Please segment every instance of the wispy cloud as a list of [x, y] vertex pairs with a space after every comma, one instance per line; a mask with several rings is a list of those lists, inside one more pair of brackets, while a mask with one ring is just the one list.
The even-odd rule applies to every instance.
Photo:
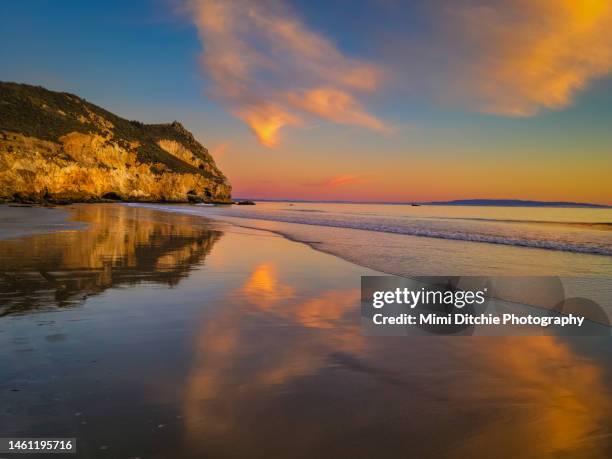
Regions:
[[461, 0], [452, 2], [442, 2], [438, 12], [442, 26], [436, 47], [438, 61], [443, 54], [451, 65], [440, 73], [445, 81], [436, 80], [445, 96], [467, 103], [468, 107], [484, 113], [521, 117], [534, 115], [542, 109], [561, 109], [571, 104], [576, 93], [597, 78], [612, 71], [612, 3], [608, 0], [499, 0], [486, 2]]
[[382, 75], [381, 69], [371, 63], [345, 56], [330, 40], [308, 28], [301, 19], [277, 1], [219, 0], [187, 0], [204, 47], [201, 65], [212, 82], [212, 95], [226, 105], [230, 112], [248, 124], [263, 145], [272, 146], [277, 144], [280, 129], [285, 126], [303, 124], [305, 115], [314, 116], [337, 123], [357, 125], [379, 131], [387, 131], [386, 123], [366, 111], [359, 99], [361, 94], [374, 91], [380, 86]]
[[[408, 105], [415, 99], [440, 100], [447, 104], [458, 104], [466, 110], [512, 117], [533, 116], [544, 109], [559, 110], [571, 105], [577, 93], [612, 71], [612, 4], [609, 0], [430, 0], [420, 12], [430, 16], [418, 20], [434, 26], [410, 34], [389, 25], [380, 44], [378, 64], [347, 56], [329, 39], [310, 28], [280, 0], [185, 0], [203, 43], [202, 68], [211, 83], [210, 94], [249, 126], [262, 144], [271, 147], [278, 143], [281, 130], [286, 126], [309, 126], [313, 118], [341, 124], [355, 125], [379, 132], [390, 131], [388, 123], [369, 112], [364, 103], [364, 95], [382, 90], [392, 91]], [[401, 8], [387, 11], [391, 15], [403, 14]], [[382, 35], [367, 29], [362, 32], [377, 37]], [[405, 14], [414, 14], [414, 9], [407, 8]], [[406, 23], [416, 20], [406, 16]]]
[[389, 132], [390, 128], [379, 119], [367, 113], [352, 94], [332, 88], [318, 88], [306, 91], [289, 93], [286, 98], [293, 106], [337, 123], [357, 125], [381, 132]]
[[347, 174], [342, 174], [328, 179], [314, 182], [303, 183], [304, 186], [314, 186], [319, 187], [332, 188], [349, 185], [366, 183], [369, 179], [366, 177], [361, 175]]

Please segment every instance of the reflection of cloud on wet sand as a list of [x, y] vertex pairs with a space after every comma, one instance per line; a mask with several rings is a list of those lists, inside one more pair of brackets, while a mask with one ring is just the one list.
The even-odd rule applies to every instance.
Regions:
[[[313, 298], [299, 299], [295, 287], [281, 281], [278, 275], [278, 269], [273, 262], [265, 262], [257, 265], [242, 287], [232, 294], [239, 295], [241, 300], [246, 302], [260, 310], [270, 312], [273, 316], [295, 322], [305, 327], [324, 328], [331, 328], [335, 322], [341, 319], [347, 308], [358, 300], [358, 291], [340, 291], [332, 290], [325, 292], [320, 296]], [[288, 305], [286, 301], [292, 301]]]
[[242, 288], [238, 292], [246, 301], [251, 302], [261, 310], [267, 310], [280, 301], [286, 300], [290, 298], [295, 294], [295, 290], [292, 286], [280, 283], [278, 278], [276, 266], [273, 263], [265, 262], [258, 265], [254, 270]]
[[[357, 324], [351, 327], [338, 327], [333, 337], [328, 332], [334, 322], [351, 312], [358, 299], [359, 290], [325, 292], [319, 297], [302, 299], [293, 287], [279, 279], [277, 267], [269, 261], [256, 266], [243, 285], [228, 295], [231, 303], [226, 304], [212, 320], [207, 322], [196, 344], [196, 357], [186, 393], [185, 414], [187, 428], [196, 427], [191, 433], [195, 435], [205, 423], [207, 429], [218, 432], [231, 429], [235, 420], [211, 417], [202, 408], [202, 401], [234, 399], [242, 394], [264, 390], [270, 385], [289, 384], [293, 379], [313, 373], [323, 365], [327, 354], [335, 351], [352, 352], [362, 347], [362, 341]], [[266, 328], [258, 328], [258, 321], [249, 311], [266, 311], [265, 323], [270, 320], [284, 323], [284, 336], [268, 333]], [[315, 330], [312, 334], [304, 335], [299, 331], [304, 327]], [[244, 359], [253, 359], [253, 363], [245, 368]], [[318, 336], [316, 329], [326, 330], [326, 334]], [[232, 385], [231, 380], [241, 381], [240, 387]], [[253, 328], [249, 327], [249, 321], [254, 321]], [[291, 340], [290, 346], [282, 341]]]
[[[437, 447], [450, 447], [455, 456], [481, 455], [497, 446], [506, 452], [498, 457], [525, 457], [526, 444], [534, 456], [570, 455], [598, 456], [607, 441], [605, 429], [611, 409], [603, 374], [595, 363], [582, 358], [567, 345], [555, 337], [513, 338], [375, 338], [360, 335], [359, 291], [324, 289], [308, 295], [280, 274], [283, 267], [267, 262], [254, 268], [246, 280], [203, 326], [195, 346], [195, 357], [185, 393], [184, 416], [187, 437], [194, 444], [210, 440], [248, 445], [265, 444], [274, 452], [287, 446], [283, 439], [265, 441], [274, 429], [298, 429], [308, 441], [300, 443], [315, 455], [317, 446], [338, 440], [332, 425], [343, 423], [344, 439], [353, 439], [352, 433], [413, 413], [424, 429], [438, 429], [444, 440]], [[291, 417], [291, 427], [284, 425], [293, 406], [318, 396], [335, 400], [333, 405], [302, 408], [298, 416]], [[443, 421], [451, 423], [471, 412], [474, 419], [465, 425], [454, 425], [448, 430], [436, 416], [418, 416], [433, 409], [446, 414]], [[418, 435], [398, 423], [389, 423], [389, 435], [406, 428], [405, 438]], [[340, 420], [336, 410], [359, 411], [358, 418]], [[272, 294], [273, 289], [284, 293], [280, 296]], [[354, 397], [343, 395], [346, 388]], [[265, 423], [257, 420], [263, 415], [265, 411]], [[330, 365], [337, 370], [330, 374]]]
[[[472, 370], [467, 384], [473, 384], [477, 389], [467, 401], [471, 403], [495, 403], [495, 410], [500, 413], [498, 418], [470, 437], [465, 439], [459, 451], [474, 454], [496, 445], [507, 450], [509, 457], [525, 456], [525, 449], [528, 444], [529, 454], [534, 457], [556, 456], [567, 453], [570, 457], [601, 457], [610, 434], [606, 429], [612, 407], [603, 372], [595, 363], [578, 355], [566, 344], [554, 337], [502, 337], [494, 339], [475, 339], [458, 347], [464, 359], [469, 358]], [[456, 397], [464, 396], [466, 387], [456, 384], [452, 386]]]

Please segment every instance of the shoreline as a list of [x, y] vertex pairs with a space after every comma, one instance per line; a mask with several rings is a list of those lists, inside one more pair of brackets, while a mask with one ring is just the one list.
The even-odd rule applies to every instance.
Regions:
[[[303, 243], [316, 250], [342, 259], [360, 266], [393, 275], [404, 276], [411, 274], [399, 269], [387, 269], [371, 261], [372, 257], [357, 259], [351, 251], [342, 251], [330, 244], [323, 235], [338, 233], [352, 234], [357, 240], [362, 235], [376, 234], [377, 238], [405, 242], [412, 241], [408, 248], [415, 249], [414, 245], [439, 245], [450, 250], [464, 250], [467, 246], [475, 248], [474, 252], [502, 255], [517, 251], [531, 255], [562, 257], [569, 260], [585, 257], [592, 260], [606, 260], [611, 254], [584, 250], [567, 250], [539, 245], [518, 244], [476, 239], [468, 239], [380, 230], [376, 229], [298, 221], [271, 219], [254, 215], [242, 215], [203, 213], [204, 208], [187, 206], [176, 207], [171, 204], [135, 203], [124, 203], [130, 207], [139, 207], [178, 214], [199, 216], [247, 228], [269, 231], [294, 242]], [[516, 271], [502, 272], [506, 275], [536, 275], [530, 271], [530, 265], [520, 262]], [[608, 223], [573, 223], [578, 227], [604, 225], [608, 232]], [[490, 273], [476, 272], [459, 268], [463, 275], [488, 275]], [[567, 273], [550, 271], [546, 273], [538, 272], [537, 275], [569, 275]], [[449, 275], [449, 272], [436, 273], [419, 271], [418, 275]], [[316, 228], [318, 238], [306, 237]], [[607, 273], [594, 273], [593, 277], [607, 277]], [[571, 222], [551, 222], [560, 225], [572, 225]], [[523, 224], [538, 224], [543, 222], [524, 221]]]
[[[577, 216], [575, 221], [565, 220], [561, 217], [551, 220], [534, 220], [530, 218], [522, 220], [517, 215], [513, 218], [490, 218], [473, 216], [444, 217], [439, 216], [425, 216], [421, 213], [406, 215], [413, 220], [407, 224], [397, 219], [398, 214], [374, 214], [374, 219], [365, 219], [358, 217], [366, 214], [349, 214], [347, 219], [342, 211], [328, 211], [293, 209], [268, 209], [263, 202], [263, 209], [209, 208], [195, 207], [189, 210], [183, 206], [173, 206], [172, 204], [128, 203], [127, 205], [148, 207], [161, 210], [200, 215], [232, 222], [236, 219], [247, 220], [251, 226], [255, 221], [259, 225], [271, 224], [284, 227], [307, 226], [326, 231], [333, 228], [343, 231], [364, 231], [377, 234], [376, 238], [393, 237], [393, 235], [415, 237], [427, 244], [426, 240], [431, 239], [464, 243], [479, 243], [496, 246], [544, 250], [543, 256], [549, 251], [583, 255], [612, 256], [612, 247], [606, 238], [612, 229], [612, 223], [604, 216], [599, 216], [591, 221], [583, 215]], [[591, 240], [571, 239], [571, 232], [577, 229], [596, 232]], [[590, 209], [573, 209], [577, 211], [594, 212]], [[542, 227], [550, 236], [543, 236], [543, 231], [537, 227]], [[506, 225], [506, 229], [500, 231], [499, 225]], [[513, 231], [512, 225], [520, 225], [520, 232], [518, 227]], [[495, 247], [482, 250], [496, 251]], [[424, 221], [434, 222], [423, 226]], [[555, 236], [552, 232], [560, 233]], [[530, 236], [523, 235], [530, 232]]]
[[[136, 204], [128, 207], [142, 207], [178, 215], [191, 215], [246, 229], [269, 232], [291, 242], [302, 244], [317, 252], [331, 256], [361, 268], [373, 270], [382, 274], [416, 280], [433, 276], [479, 278], [494, 282], [495, 292], [489, 297], [512, 303], [520, 307], [533, 307], [545, 310], [554, 310], [558, 307], [564, 309], [567, 302], [575, 298], [587, 298], [592, 304], [584, 314], [594, 322], [609, 326], [612, 320], [612, 306], [609, 295], [611, 287], [610, 277], [602, 273], [589, 276], [579, 276], [579, 272], [542, 272], [525, 263], [523, 258], [515, 259], [516, 266], [504, 266], [502, 271], [482, 272], [483, 260], [500, 257], [515, 258], [514, 251], [536, 251], [545, 254], [550, 250], [540, 248], [507, 246], [500, 244], [487, 244], [487, 249], [483, 252], [463, 241], [432, 238], [434, 242], [443, 244], [450, 259], [454, 250], [454, 256], [481, 258], [470, 266], [435, 272], [419, 271], [420, 267], [405, 263], [391, 264], [379, 245], [365, 253], [369, 255], [357, 254], [349, 243], [337, 244], [338, 239], [359, 240], [358, 232], [368, 239], [370, 231], [361, 229], [329, 227], [242, 217], [203, 214], [194, 209], [179, 209], [172, 207], [165, 209], [160, 206], [144, 206]], [[420, 258], [432, 257], [432, 248], [423, 241], [426, 237], [389, 233], [377, 233], [380, 239], [387, 237], [397, 246], [412, 245], [412, 250], [421, 250]], [[571, 260], [579, 257], [594, 258], [606, 258], [600, 255], [565, 252], [558, 251], [559, 260]], [[512, 279], [529, 278], [536, 282], [529, 291], [516, 290]], [[316, 227], [316, 240], [312, 238], [312, 227]], [[600, 311], [607, 318], [603, 320]], [[542, 295], [541, 289], [548, 293]]]

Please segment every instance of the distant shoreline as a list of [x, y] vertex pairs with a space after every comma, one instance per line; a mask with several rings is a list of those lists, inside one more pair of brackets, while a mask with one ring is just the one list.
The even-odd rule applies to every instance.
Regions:
[[433, 201], [429, 202], [415, 201], [392, 202], [384, 201], [358, 201], [336, 200], [311, 200], [289, 199], [266, 199], [241, 197], [234, 200], [250, 200], [258, 202], [278, 202], [303, 203], [353, 204], [400, 205], [435, 206], [470, 206], [509, 207], [576, 208], [611, 209], [612, 205], [601, 204], [557, 201], [540, 201], [504, 199], [496, 200], [474, 199], [443, 201]]

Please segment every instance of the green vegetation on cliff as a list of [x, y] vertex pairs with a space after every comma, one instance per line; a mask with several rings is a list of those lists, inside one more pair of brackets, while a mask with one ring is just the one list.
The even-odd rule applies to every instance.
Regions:
[[119, 197], [126, 200], [209, 201], [228, 201], [231, 196], [231, 187], [207, 150], [178, 122], [150, 125], [124, 119], [69, 93], [54, 92], [41, 87], [12, 83], [0, 82], [0, 199], [54, 200], [98, 200], [108, 196]]

